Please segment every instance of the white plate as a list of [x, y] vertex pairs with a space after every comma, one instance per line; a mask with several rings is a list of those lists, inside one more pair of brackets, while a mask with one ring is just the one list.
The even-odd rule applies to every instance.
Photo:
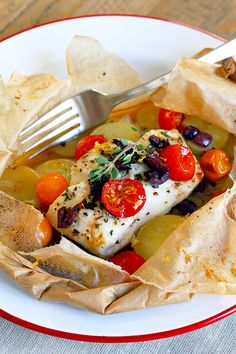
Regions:
[[[215, 47], [223, 42], [220, 38], [214, 35], [176, 23], [172, 23], [165, 20], [132, 16], [110, 16], [95, 16], [78, 18], [51, 23], [28, 30], [0, 42], [0, 68], [3, 77], [6, 81], [14, 69], [25, 74], [32, 74], [39, 71], [46, 71], [57, 75], [62, 78], [66, 77], [65, 56], [65, 50], [72, 37], [77, 34], [91, 36], [97, 39], [109, 50], [119, 55], [125, 60], [136, 68], [142, 76], [143, 80], [147, 80], [171, 69], [180, 56], [190, 56], [205, 47]], [[66, 338], [90, 341], [115, 342], [138, 341], [165, 337], [186, 332], [214, 322], [236, 311], [236, 296], [198, 295], [191, 302], [126, 313], [104, 316], [73, 308], [62, 304], [41, 302], [36, 300], [4, 275], [0, 273], [1, 288], [0, 295], [0, 316], [32, 329], [46, 333]]]

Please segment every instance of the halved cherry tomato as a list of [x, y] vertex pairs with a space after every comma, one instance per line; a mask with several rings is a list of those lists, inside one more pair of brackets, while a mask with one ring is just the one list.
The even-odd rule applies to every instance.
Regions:
[[140, 211], [144, 205], [146, 201], [146, 194], [144, 188], [142, 184], [139, 180], [125, 179], [120, 180], [111, 180], [105, 183], [102, 190], [102, 202], [107, 210], [112, 214], [118, 217], [129, 217], [134, 215]]
[[42, 247], [44, 247], [48, 245], [52, 238], [52, 227], [50, 223], [46, 217], [44, 217], [40, 224], [38, 228], [37, 237], [42, 244]]
[[140, 267], [144, 264], [145, 260], [143, 257], [133, 251], [125, 251], [116, 255], [110, 259], [110, 261], [119, 266], [124, 270], [130, 274], [132, 274]]
[[170, 178], [175, 181], [187, 181], [192, 179], [195, 173], [195, 165], [196, 165], [194, 157], [191, 151], [186, 147], [178, 144], [174, 144], [167, 147], [160, 151], [160, 156], [163, 161], [167, 166], [169, 171]]
[[54, 202], [69, 185], [66, 179], [62, 175], [55, 173], [51, 173], [41, 177], [37, 183], [36, 186], [35, 190], [37, 195], [39, 199], [42, 204], [48, 206]]
[[161, 108], [159, 112], [159, 118], [158, 116], [159, 121], [159, 125], [161, 129], [164, 129], [169, 130], [178, 128], [181, 124], [184, 118], [184, 116], [183, 114], [179, 112], [175, 112], [167, 109]]
[[225, 189], [221, 190], [220, 190], [212, 194], [211, 199], [216, 198], [218, 196], [222, 194], [227, 190]]
[[207, 151], [203, 154], [203, 155], [200, 160], [200, 164], [207, 179], [214, 182], [226, 176], [230, 171], [232, 167], [231, 161], [229, 156], [221, 149], [212, 149]]
[[75, 159], [77, 160], [87, 153], [87, 152], [93, 148], [94, 148], [96, 142], [100, 143], [101, 144], [107, 141], [107, 139], [102, 135], [90, 135], [85, 137], [80, 141], [78, 142], [75, 153]]

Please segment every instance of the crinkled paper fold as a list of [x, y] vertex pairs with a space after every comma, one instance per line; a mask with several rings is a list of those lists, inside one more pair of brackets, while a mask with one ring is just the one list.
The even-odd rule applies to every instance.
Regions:
[[[130, 276], [118, 266], [87, 253], [63, 237], [59, 244], [41, 249], [37, 247], [29, 251], [27, 242], [18, 242], [19, 233], [15, 234], [7, 205], [11, 205], [11, 209], [15, 210], [15, 203], [23, 205], [0, 192], [0, 266], [8, 275], [38, 299], [61, 302], [103, 314], [140, 309], [190, 300], [194, 293], [229, 294], [236, 294], [236, 188], [234, 184], [231, 189], [211, 201], [190, 216], [171, 235], [160, 248], [134, 275]], [[22, 128], [45, 109], [75, 89], [93, 86], [94, 81], [99, 83], [97, 87], [109, 92], [117, 92], [139, 84], [138, 74], [121, 60], [108, 53], [97, 43], [78, 36], [67, 52], [67, 59], [71, 81], [67, 82], [46, 75], [48, 87], [40, 86], [44, 80], [40, 75], [36, 81], [35, 76], [26, 78], [19, 76], [0, 90], [1, 122], [5, 122], [4, 128], [0, 135], [0, 155], [2, 171], [9, 157], [13, 153], [17, 136]], [[236, 134], [236, 84], [217, 75], [217, 65], [203, 64], [191, 59], [181, 59], [173, 72], [164, 94], [158, 91], [151, 97], [156, 104], [177, 111], [197, 115]], [[28, 221], [22, 218], [19, 227], [21, 236], [30, 231], [28, 224], [32, 220], [31, 231], [36, 230], [41, 219], [34, 208], [24, 205], [25, 213], [30, 208]], [[19, 131], [14, 132], [14, 136], [7, 128], [6, 117], [10, 118], [15, 111], [20, 122]], [[113, 84], [110, 76], [114, 70], [117, 76], [122, 71], [121, 80], [126, 82], [126, 87], [123, 82]], [[16, 98], [16, 85], [24, 98]], [[90, 67], [93, 75], [92, 80], [86, 73]], [[100, 56], [93, 55], [100, 48]], [[108, 79], [104, 78], [103, 72], [108, 74]], [[27, 118], [23, 113], [23, 109], [27, 110]], [[21, 104], [15, 105], [17, 99]], [[127, 82], [124, 77], [130, 77]], [[81, 49], [85, 54], [81, 56]], [[99, 80], [103, 80], [102, 87]]]

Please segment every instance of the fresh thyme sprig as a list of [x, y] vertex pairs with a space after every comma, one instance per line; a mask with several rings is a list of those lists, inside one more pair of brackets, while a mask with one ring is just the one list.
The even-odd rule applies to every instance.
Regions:
[[[115, 163], [119, 160], [124, 164], [128, 164], [131, 162], [133, 154], [134, 154], [135, 150], [132, 148], [137, 147], [138, 151], [142, 150], [143, 146], [139, 144], [140, 145], [138, 145], [134, 143], [129, 144], [127, 140], [126, 139], [122, 139], [120, 140], [125, 149], [122, 150], [118, 148], [114, 150], [114, 153], [118, 153], [116, 157], [111, 161], [110, 161], [104, 157], [99, 157], [94, 160], [100, 164], [92, 170], [90, 171], [89, 176], [90, 181], [93, 182], [99, 181], [104, 176], [111, 174], [111, 175], [113, 179], [117, 178], [118, 174], [119, 174], [119, 170], [116, 168]], [[130, 150], [132, 150], [130, 154], [125, 154]]]

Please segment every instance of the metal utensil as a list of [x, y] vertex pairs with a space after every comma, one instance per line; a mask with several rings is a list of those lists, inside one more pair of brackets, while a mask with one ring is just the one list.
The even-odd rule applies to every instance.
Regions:
[[[84, 131], [99, 125], [105, 122], [113, 108], [119, 104], [146, 93], [155, 89], [167, 82], [170, 76], [170, 71], [152, 80], [132, 89], [116, 94], [109, 95], [92, 89], [82, 92], [75, 96], [66, 100], [41, 117], [22, 131], [19, 137], [19, 141], [24, 152], [29, 154], [30, 159], [40, 154], [44, 151], [52, 147], [72, 139]], [[214, 63], [232, 56], [236, 54], [236, 38], [230, 41], [221, 45], [210, 52], [197, 59], [209, 63]]]

